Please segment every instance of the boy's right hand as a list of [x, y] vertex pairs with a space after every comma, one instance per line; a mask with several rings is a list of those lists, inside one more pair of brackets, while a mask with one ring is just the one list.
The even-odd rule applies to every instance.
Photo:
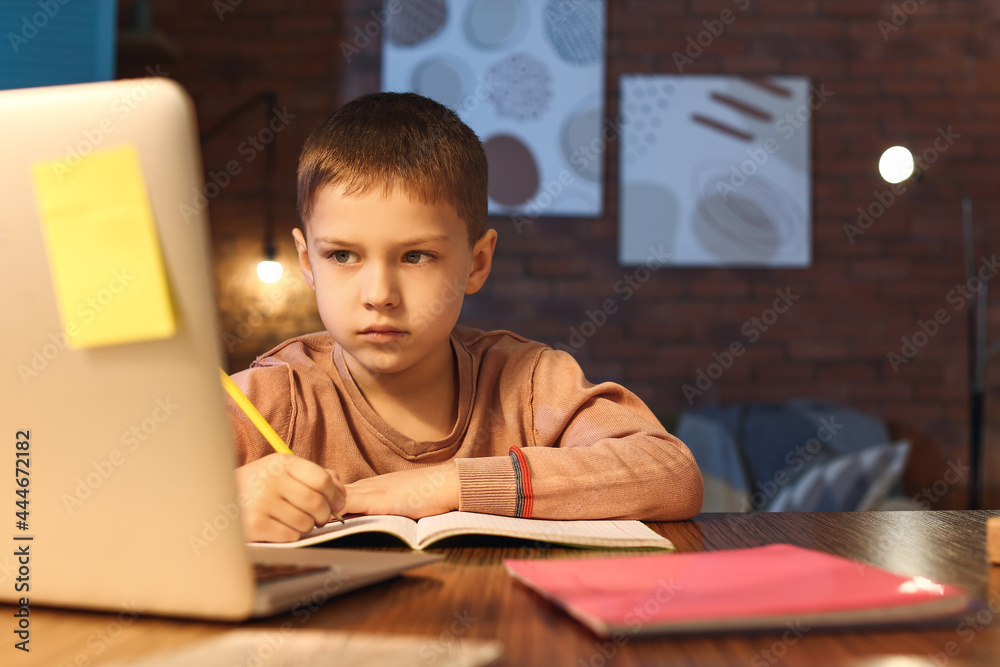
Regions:
[[236, 480], [245, 538], [249, 541], [284, 542], [298, 540], [303, 533], [328, 523], [332, 514], [341, 512], [345, 506], [346, 490], [334, 472], [306, 459], [287, 454], [274, 453], [236, 469]]

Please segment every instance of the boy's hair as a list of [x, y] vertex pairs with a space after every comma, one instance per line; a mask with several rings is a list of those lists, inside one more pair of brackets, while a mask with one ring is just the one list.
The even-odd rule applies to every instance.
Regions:
[[299, 160], [297, 194], [298, 215], [303, 225], [308, 225], [317, 192], [324, 186], [338, 186], [346, 196], [357, 196], [375, 192], [386, 194], [399, 187], [407, 196], [429, 203], [448, 202], [466, 224], [470, 246], [486, 232], [488, 177], [485, 150], [475, 133], [451, 110], [435, 101], [413, 93], [386, 92], [361, 96], [333, 112], [306, 140]]

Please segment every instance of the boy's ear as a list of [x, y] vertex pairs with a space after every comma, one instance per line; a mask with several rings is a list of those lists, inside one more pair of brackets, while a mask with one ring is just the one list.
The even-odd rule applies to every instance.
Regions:
[[474, 245], [472, 251], [472, 262], [469, 277], [465, 289], [465, 294], [473, 294], [481, 288], [490, 274], [493, 256], [497, 240], [497, 232], [493, 229], [487, 229], [483, 235]]
[[307, 244], [302, 231], [298, 228], [292, 229], [292, 234], [295, 244], [301, 270], [309, 287], [315, 292], [315, 284], [308, 254]]

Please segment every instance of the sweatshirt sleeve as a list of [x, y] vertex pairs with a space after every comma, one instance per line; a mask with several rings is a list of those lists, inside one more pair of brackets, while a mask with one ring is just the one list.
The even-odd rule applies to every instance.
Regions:
[[[488, 468], [471, 460], [458, 462], [464, 502], [479, 504], [487, 487], [494, 497], [492, 510], [471, 510], [548, 519], [634, 519], [655, 521], [688, 519], [700, 511], [703, 498], [702, 476], [688, 447], [666, 431], [640, 398], [615, 383], [590, 384], [571, 354], [548, 349], [540, 353], [531, 375], [530, 392], [526, 399], [532, 422], [530, 437], [518, 456], [491, 458]], [[493, 485], [480, 478], [475, 494], [463, 485], [473, 478], [492, 477]], [[531, 515], [516, 511], [529, 506]], [[527, 489], [531, 498], [523, 497]]]

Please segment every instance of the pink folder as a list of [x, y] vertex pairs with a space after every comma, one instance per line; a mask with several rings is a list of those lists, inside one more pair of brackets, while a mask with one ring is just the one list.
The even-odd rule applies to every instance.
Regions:
[[760, 547], [709, 552], [620, 557], [532, 560], [505, 559], [506, 568], [514, 577], [563, 608], [598, 635], [687, 633], [707, 631], [785, 629], [789, 627], [856, 626], [918, 622], [952, 617], [967, 609], [972, 601], [963, 589], [917, 577], [899, 575], [855, 561], [785, 543]]

